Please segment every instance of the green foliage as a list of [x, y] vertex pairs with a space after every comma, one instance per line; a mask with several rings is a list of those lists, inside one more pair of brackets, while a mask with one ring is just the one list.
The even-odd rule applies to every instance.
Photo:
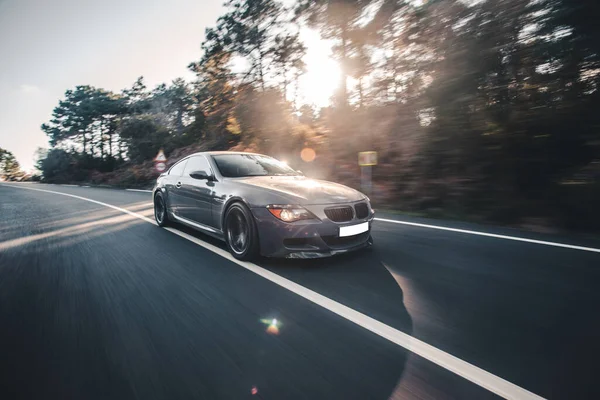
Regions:
[[44, 157], [38, 161], [38, 168], [42, 173], [45, 181], [50, 182], [67, 182], [71, 180], [72, 176], [75, 171], [71, 155], [64, 150], [60, 149], [50, 149]]
[[190, 64], [189, 68], [198, 75], [195, 85], [196, 99], [198, 103], [195, 113], [195, 119], [189, 130], [196, 136], [210, 142], [214, 147], [221, 149], [226, 147], [231, 138], [231, 134], [228, 129], [229, 119], [233, 112], [234, 104], [238, 92], [233, 82], [233, 76], [228, 65], [231, 60], [231, 53], [224, 50], [223, 38], [209, 29], [207, 33], [207, 41], [203, 44], [204, 56], [200, 62]]
[[169, 131], [162, 125], [157, 122], [152, 116], [145, 115], [130, 119], [124, 122], [121, 128], [120, 135], [129, 146], [128, 154], [131, 160], [135, 162], [139, 162], [151, 159], [156, 155], [161, 148], [168, 144], [169, 136]]
[[269, 63], [273, 54], [271, 33], [279, 22], [282, 12], [282, 7], [280, 3], [274, 0], [228, 0], [225, 5], [229, 11], [218, 19], [218, 30], [227, 32], [227, 38], [221, 42], [225, 51], [237, 53], [249, 60], [251, 67], [247, 74], [253, 77], [263, 91], [265, 90]]
[[20, 180], [24, 174], [21, 170], [20, 166], [14, 155], [10, 151], [0, 148], [0, 176], [4, 179], [10, 181]]
[[107, 158], [111, 159], [118, 151], [118, 136], [116, 132], [119, 119], [127, 110], [123, 98], [110, 92], [89, 86], [78, 86], [73, 90], [66, 90], [65, 99], [60, 101], [58, 106], [54, 109], [51, 122], [41, 125], [42, 130], [49, 136], [50, 144], [54, 147], [73, 147], [92, 157]]

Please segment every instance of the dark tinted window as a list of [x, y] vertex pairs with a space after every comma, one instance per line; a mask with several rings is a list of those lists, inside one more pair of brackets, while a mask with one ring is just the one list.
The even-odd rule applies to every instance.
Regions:
[[170, 175], [178, 176], [182, 175], [184, 169], [187, 162], [187, 160], [183, 160], [176, 164], [170, 169], [169, 174]]
[[208, 174], [212, 173], [211, 169], [206, 157], [202, 156], [196, 156], [189, 158], [184, 171], [184, 176], [189, 176], [191, 172], [203, 171]]
[[227, 177], [261, 176], [278, 175], [299, 175], [297, 172], [285, 164], [271, 157], [248, 154], [223, 154], [219, 155], [214, 155], [213, 158], [222, 176]]

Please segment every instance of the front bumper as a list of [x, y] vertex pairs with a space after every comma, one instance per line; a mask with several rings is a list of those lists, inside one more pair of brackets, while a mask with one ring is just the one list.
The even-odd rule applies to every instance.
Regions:
[[[326, 218], [319, 210], [319, 206], [305, 207], [318, 216], [321, 220], [306, 220], [289, 223], [284, 222], [276, 218], [264, 207], [251, 208], [256, 221], [259, 237], [261, 255], [269, 257], [294, 258], [316, 258], [325, 257], [357, 250], [371, 245], [371, 227], [374, 215], [370, 212], [367, 218], [353, 220], [343, 223], [336, 223]], [[369, 222], [369, 231], [352, 236], [339, 238], [339, 227], [359, 224]]]
[[323, 258], [346, 253], [358, 250], [372, 246], [372, 241], [369, 231], [369, 236], [367, 240], [355, 246], [344, 249], [333, 250], [325, 251], [292, 251], [286, 254], [284, 258], [301, 259], [308, 259]]

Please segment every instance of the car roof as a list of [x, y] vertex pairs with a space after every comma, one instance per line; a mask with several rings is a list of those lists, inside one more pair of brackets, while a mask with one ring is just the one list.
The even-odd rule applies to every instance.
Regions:
[[263, 156], [263, 154], [255, 153], [251, 152], [233, 151], [208, 151], [204, 152], [199, 152], [191, 154], [186, 157], [197, 155], [225, 155], [229, 154], [234, 155], [238, 154], [255, 155], [259, 155]]

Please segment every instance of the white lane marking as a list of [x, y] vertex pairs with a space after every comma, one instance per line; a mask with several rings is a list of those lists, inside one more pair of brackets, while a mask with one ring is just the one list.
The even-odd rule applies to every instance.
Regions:
[[484, 232], [453, 228], [417, 223], [396, 220], [379, 218], [375, 218], [375, 220], [385, 222], [407, 225], [420, 227], [468, 234], [476, 235], [509, 240], [518, 241], [537, 244], [558, 247], [584, 251], [600, 253], [600, 249], [588, 247], [572, 245], [563, 243], [545, 241], [525, 238], [512, 236], [503, 235], [488, 233]]
[[132, 189], [125, 189], [126, 191], [143, 192], [152, 193], [152, 191], [150, 190], [133, 189]]
[[79, 187], [79, 185], [69, 184], [59, 184], [59, 186], [72, 187]]
[[80, 187], [86, 188], [90, 188], [90, 186], [88, 185], [81, 185]]
[[[506, 399], [532, 399], [539, 400], [543, 398], [531, 392], [428, 344], [357, 311], [252, 263], [237, 260], [228, 252], [220, 248], [188, 234], [171, 228], [165, 228], [169, 232], [188, 240], [300, 296], [390, 341], [502, 397]], [[94, 200], [65, 193], [19, 186], [12, 186], [25, 189], [62, 195], [105, 206], [120, 211], [156, 225], [154, 220], [122, 208]]]

